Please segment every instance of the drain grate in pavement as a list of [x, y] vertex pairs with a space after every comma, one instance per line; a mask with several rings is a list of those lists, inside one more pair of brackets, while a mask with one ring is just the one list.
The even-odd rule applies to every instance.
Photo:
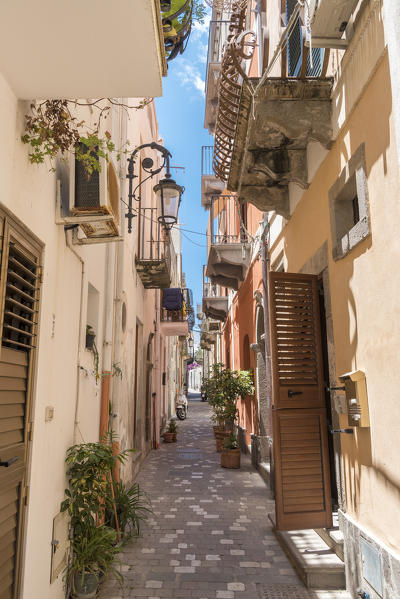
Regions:
[[201, 458], [202, 458], [202, 454], [201, 450], [182, 450], [177, 452], [177, 458], [181, 460], [197, 460]]
[[316, 596], [306, 588], [296, 585], [275, 584], [273, 585], [264, 585], [260, 586], [259, 595], [260, 593], [260, 599], [311, 599]]

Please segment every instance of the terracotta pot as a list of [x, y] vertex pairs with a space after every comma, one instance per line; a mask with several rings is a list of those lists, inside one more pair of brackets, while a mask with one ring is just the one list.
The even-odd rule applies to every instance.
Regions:
[[216, 433], [222, 431], [223, 431], [223, 427], [222, 427], [219, 425], [215, 425], [214, 427], [213, 425], [214, 436], [216, 436]]
[[177, 442], [177, 433], [173, 433], [173, 442]]
[[174, 442], [174, 435], [176, 435], [176, 433], [166, 432], [163, 435], [164, 442], [166, 443], [170, 443]]
[[230, 436], [230, 432], [225, 430], [222, 430], [215, 432], [216, 444], [216, 451], [221, 453], [224, 447], [224, 440]]
[[223, 449], [221, 455], [221, 467], [233, 469], [236, 468], [240, 468], [240, 449]]

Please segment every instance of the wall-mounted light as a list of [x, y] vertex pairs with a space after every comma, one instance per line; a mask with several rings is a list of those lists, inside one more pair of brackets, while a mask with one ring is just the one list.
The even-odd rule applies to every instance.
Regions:
[[[179, 185], [172, 179], [170, 171], [170, 163], [171, 153], [164, 147], [154, 142], [138, 146], [132, 153], [128, 161], [128, 172], [127, 177], [129, 180], [128, 205], [128, 210], [125, 216], [128, 220], [128, 233], [132, 232], [132, 219], [136, 216], [133, 211], [133, 200], [139, 201], [135, 194], [144, 182], [158, 174], [165, 167], [165, 178], [152, 188], [157, 198], [158, 215], [158, 220], [167, 232], [176, 224], [178, 217], [178, 213], [181, 197], [184, 191], [184, 187]], [[142, 160], [142, 167], [145, 172], [149, 173], [149, 177], [146, 178], [133, 189], [133, 180], [138, 177], [134, 173], [134, 163], [136, 155], [146, 146], [161, 153], [164, 159], [163, 164], [159, 167], [153, 169], [154, 162], [152, 158], [147, 157]]]

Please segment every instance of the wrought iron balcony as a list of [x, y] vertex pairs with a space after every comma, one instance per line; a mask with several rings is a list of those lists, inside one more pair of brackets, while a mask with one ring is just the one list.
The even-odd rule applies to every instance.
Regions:
[[230, 33], [230, 20], [212, 20], [210, 23], [208, 43], [207, 63], [205, 83], [205, 115], [204, 126], [211, 134], [214, 133], [217, 114], [218, 98], [218, 80], [220, 73], [225, 43]]
[[166, 58], [167, 62], [171, 61], [178, 55], [183, 53], [185, 49], [191, 32], [193, 5], [193, 0], [160, 0], [162, 15], [162, 24], [164, 39]]
[[222, 193], [225, 188], [225, 183], [216, 177], [213, 168], [213, 158], [214, 146], [202, 146], [201, 165], [201, 202], [203, 207], [207, 209], [210, 205], [214, 195]]
[[[218, 110], [215, 134], [213, 165], [214, 172], [230, 191], [240, 190], [240, 202], [250, 202], [263, 211], [274, 210], [286, 218], [290, 217], [289, 184], [294, 183], [304, 188], [308, 187], [307, 146], [309, 141], [317, 141], [327, 148], [331, 146], [331, 105], [330, 100], [332, 81], [325, 78], [328, 50], [317, 48], [312, 49], [312, 59], [305, 44], [301, 16], [292, 12], [297, 3], [291, 3], [291, 12], [287, 14], [287, 23], [291, 22], [291, 34], [282, 53], [280, 78], [247, 79], [245, 62], [252, 58], [255, 46], [255, 33], [244, 32], [244, 20], [240, 20], [242, 29], [227, 42], [223, 59], [218, 87]], [[251, 106], [256, 106], [255, 115], [251, 110]], [[258, 94], [254, 101], [254, 93]]]
[[167, 336], [173, 336], [186, 337], [194, 324], [194, 314], [191, 302], [191, 289], [171, 288], [163, 291], [160, 316], [160, 329], [163, 334]]
[[138, 249], [136, 257], [136, 269], [140, 277], [145, 288], [162, 289], [168, 288], [171, 283], [171, 246], [169, 242], [169, 233], [166, 233], [164, 229], [157, 219], [157, 210], [154, 208], [144, 208], [139, 211], [137, 222], [138, 230]]
[[211, 241], [209, 249], [206, 274], [213, 283], [237, 290], [240, 282], [244, 281], [250, 262], [250, 253], [251, 249], [244, 221], [245, 213], [242, 214], [236, 197], [232, 195], [220, 195], [213, 198], [210, 209], [210, 225]]
[[203, 298], [202, 302], [203, 312], [206, 317], [223, 322], [228, 315], [229, 307], [229, 301], [226, 289], [224, 289], [217, 284], [211, 282], [206, 274], [206, 265], [203, 268]]

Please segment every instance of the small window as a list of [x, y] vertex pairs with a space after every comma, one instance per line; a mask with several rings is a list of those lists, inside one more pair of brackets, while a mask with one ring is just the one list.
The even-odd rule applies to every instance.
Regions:
[[367, 182], [365, 171], [365, 162], [364, 145], [362, 144], [354, 154], [329, 192], [333, 259], [337, 260], [347, 255], [350, 251], [370, 234], [370, 225], [368, 199]]

